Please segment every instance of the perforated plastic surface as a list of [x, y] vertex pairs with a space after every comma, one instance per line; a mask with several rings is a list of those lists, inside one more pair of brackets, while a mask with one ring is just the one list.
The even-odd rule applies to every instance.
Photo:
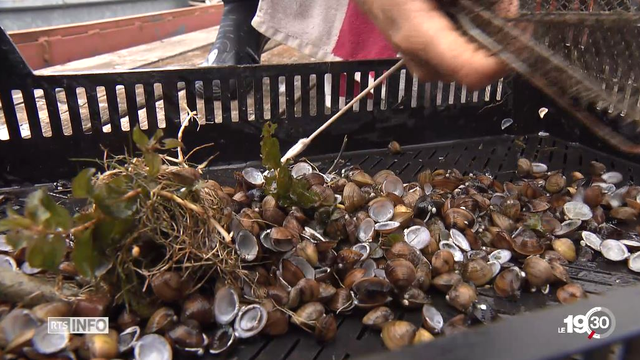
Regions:
[[[587, 172], [590, 161], [594, 160], [602, 162], [609, 168], [621, 172], [627, 182], [640, 178], [640, 165], [614, 158], [577, 144], [572, 144], [551, 137], [529, 136], [522, 137], [501, 136], [406, 147], [403, 154], [393, 156], [386, 150], [361, 151], [343, 154], [342, 159], [349, 165], [357, 165], [371, 174], [384, 169], [392, 170], [405, 181], [412, 180], [423, 169], [446, 169], [454, 167], [465, 173], [477, 171], [494, 175], [500, 182], [515, 179], [515, 167], [518, 157], [525, 157], [548, 164], [550, 170], [563, 170], [567, 176], [573, 171]], [[279, 338], [259, 337], [241, 345], [224, 357], [231, 359], [305, 359], [338, 360], [369, 355], [385, 350], [378, 331], [365, 328], [360, 321], [366, 312], [356, 310], [354, 315], [339, 317], [337, 337], [335, 341], [324, 346], [317, 343], [312, 335], [291, 326], [290, 333]], [[568, 266], [568, 271], [573, 281], [580, 284], [589, 293], [601, 293], [612, 287], [633, 285], [640, 282], [640, 275], [630, 272], [623, 263], [610, 263], [597, 255], [593, 262], [576, 262]], [[492, 288], [480, 288], [481, 299], [487, 300], [503, 317], [558, 304], [555, 298], [555, 287], [547, 296], [539, 292], [532, 294], [526, 292], [518, 302], [514, 302], [495, 297]], [[435, 305], [443, 314], [445, 321], [459, 313], [445, 303], [443, 294], [431, 288], [430, 293]], [[207, 175], [227, 184], [233, 184], [232, 172], [239, 167], [211, 169]], [[410, 321], [417, 325], [421, 323], [419, 311], [405, 311], [395, 305], [398, 317]], [[329, 155], [311, 159], [321, 171], [327, 171], [337, 156]], [[259, 163], [249, 163], [241, 166], [257, 166]]]

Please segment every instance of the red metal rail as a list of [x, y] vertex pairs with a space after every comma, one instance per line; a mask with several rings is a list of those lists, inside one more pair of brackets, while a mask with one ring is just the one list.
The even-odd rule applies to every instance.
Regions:
[[223, 4], [216, 4], [152, 13], [138, 16], [118, 18], [101, 21], [62, 26], [11, 32], [10, 36], [31, 68], [35, 70], [76, 60], [119, 50], [219, 25], [223, 8]]

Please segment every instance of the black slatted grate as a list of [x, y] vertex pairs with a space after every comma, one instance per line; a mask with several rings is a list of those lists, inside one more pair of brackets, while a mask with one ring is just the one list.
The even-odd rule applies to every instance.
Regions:
[[[406, 147], [403, 154], [391, 155], [385, 150], [349, 152], [343, 154], [342, 159], [346, 161], [345, 165], [357, 165], [372, 175], [383, 169], [392, 170], [406, 182], [414, 180], [416, 175], [424, 169], [443, 169], [456, 168], [465, 173], [480, 172], [491, 174], [501, 181], [509, 181], [517, 178], [514, 172], [517, 159], [523, 157], [546, 163], [551, 170], [563, 170], [567, 177], [574, 171], [588, 172], [589, 162], [593, 160], [602, 162], [610, 168], [623, 173], [626, 182], [640, 177], [640, 165], [611, 157], [577, 144], [572, 144], [553, 137], [527, 136], [500, 136], [468, 140]], [[275, 338], [258, 338], [248, 343], [244, 343], [225, 357], [231, 359], [334, 360], [371, 355], [385, 350], [379, 331], [366, 328], [359, 322], [366, 312], [356, 310], [354, 314], [339, 319], [338, 334], [335, 341], [325, 346], [317, 344], [313, 336], [292, 326], [287, 336]], [[573, 281], [580, 284], [589, 293], [602, 293], [613, 287], [634, 285], [640, 282], [640, 275], [630, 272], [623, 263], [606, 262], [601, 257], [592, 262], [578, 262], [568, 265], [568, 272]], [[517, 303], [495, 297], [491, 288], [479, 288], [480, 297], [493, 306], [499, 314], [509, 316], [558, 304], [555, 295], [555, 289], [547, 295], [538, 292], [534, 294], [525, 293]], [[233, 171], [245, 166], [259, 166], [259, 163], [249, 163], [241, 166], [213, 169], [207, 175], [226, 184], [233, 184], [232, 175]], [[436, 306], [447, 320], [459, 313], [446, 303], [443, 294], [431, 289], [430, 294]], [[398, 316], [417, 325], [421, 323], [420, 311], [407, 311], [395, 306]], [[322, 172], [331, 167], [336, 155], [309, 158]]]

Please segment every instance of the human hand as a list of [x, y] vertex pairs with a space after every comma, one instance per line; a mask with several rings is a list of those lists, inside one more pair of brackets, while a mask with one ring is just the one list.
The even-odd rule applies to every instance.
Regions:
[[[455, 25], [439, 7], [434, 0], [356, 0], [362, 9], [403, 56], [410, 70], [423, 81], [453, 81], [464, 84], [471, 90], [478, 90], [505, 75], [508, 69], [505, 63], [460, 33]], [[502, 0], [498, 13], [508, 14], [518, 10], [518, 0]]]

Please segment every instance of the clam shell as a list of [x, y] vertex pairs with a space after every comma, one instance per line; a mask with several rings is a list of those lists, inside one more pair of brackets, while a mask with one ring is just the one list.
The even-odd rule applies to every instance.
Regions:
[[16, 308], [8, 313], [0, 322], [0, 338], [6, 342], [5, 344], [0, 343], [0, 348], [5, 346], [23, 333], [34, 330], [38, 327], [39, 323], [37, 319], [33, 316], [29, 310], [20, 308]]
[[623, 261], [629, 257], [629, 253], [627, 247], [617, 240], [609, 239], [603, 241], [600, 246], [600, 250], [604, 257], [612, 261]]
[[512, 255], [511, 251], [504, 249], [498, 249], [491, 253], [488, 257], [489, 261], [495, 261], [502, 265], [503, 264], [507, 262], [511, 259]]
[[236, 244], [236, 248], [241, 259], [249, 262], [255, 260], [258, 254], [259, 247], [257, 240], [253, 234], [247, 230], [242, 230], [236, 234], [235, 238]]
[[67, 331], [60, 334], [49, 334], [48, 328], [48, 324], [45, 323], [37, 328], [32, 339], [32, 344], [33, 346], [39, 354], [44, 354], [46, 355], [56, 353], [65, 349], [68, 344], [70, 339], [70, 335]]
[[232, 346], [236, 339], [236, 335], [231, 326], [224, 326], [215, 330], [210, 339], [209, 348], [208, 346], [209, 353], [214, 355], [221, 354]]
[[428, 246], [431, 240], [431, 236], [429, 230], [422, 226], [413, 226], [404, 230], [404, 238], [407, 243], [417, 249], [420, 250]]
[[470, 251], [471, 249], [470, 245], [464, 234], [463, 234], [459, 231], [456, 229], [451, 229], [450, 231], [451, 241], [459, 248], [465, 251]]
[[531, 168], [533, 173], [536, 174], [543, 173], [548, 171], [548, 167], [546, 164], [534, 162], [535, 163], [531, 163]]
[[235, 320], [234, 328], [237, 338], [249, 338], [254, 336], [262, 330], [266, 324], [268, 317], [266, 309], [260, 305], [256, 304], [252, 304], [241, 309]]
[[441, 241], [439, 244], [439, 248], [442, 250], [446, 250], [450, 251], [453, 255], [456, 262], [460, 262], [464, 260], [464, 255], [461, 250], [457, 247], [455, 243], [451, 241]]
[[394, 205], [392, 201], [387, 199], [380, 199], [371, 204], [368, 211], [369, 215], [374, 221], [379, 222], [383, 222], [388, 221], [393, 218], [394, 212]]
[[492, 277], [496, 277], [499, 273], [501, 269], [501, 263], [497, 261], [493, 260], [495, 261], [490, 261], [487, 263], [492, 270], [493, 274]]
[[602, 240], [599, 236], [591, 232], [587, 231], [583, 231], [582, 234], [582, 238], [584, 243], [591, 248], [595, 250], [600, 251]]
[[354, 245], [351, 250], [356, 250], [362, 254], [362, 256], [360, 260], [361, 262], [366, 260], [369, 256], [371, 249], [369, 245], [369, 243], [361, 243]]
[[9, 269], [14, 271], [18, 271], [18, 266], [16, 262], [12, 257], [5, 255], [0, 254], [0, 268]]
[[356, 235], [358, 239], [362, 242], [368, 242], [372, 240], [375, 233], [375, 223], [373, 219], [369, 218], [363, 220], [358, 227]]
[[640, 241], [630, 240], [622, 239], [624, 240], [618, 240], [623, 244], [631, 251], [640, 250]]
[[120, 333], [118, 337], [118, 348], [121, 353], [125, 352], [132, 348], [138, 340], [141, 332], [140, 328], [137, 326], [133, 326]]
[[366, 271], [363, 277], [365, 278], [368, 277], [374, 277], [375, 275], [375, 270], [377, 267], [377, 265], [374, 260], [370, 259], [366, 259], [362, 264], [361, 267], [366, 270]]
[[4, 235], [0, 234], [0, 252], [10, 252], [14, 251], [13, 247], [9, 244], [7, 243], [6, 239], [6, 235]]
[[560, 227], [559, 229], [555, 230], [553, 234], [556, 236], [563, 236], [570, 233], [576, 229], [581, 225], [582, 221], [575, 219], [571, 219], [573, 220], [568, 220], [563, 222]]
[[633, 271], [636, 272], [640, 272], [640, 252], [636, 252], [628, 258], [628, 268]]
[[383, 221], [385, 222], [380, 222], [375, 225], [375, 230], [383, 234], [390, 233], [394, 231], [400, 227], [400, 223], [393, 221]]
[[242, 170], [242, 174], [245, 180], [251, 184], [257, 187], [263, 186], [265, 181], [263, 174], [257, 169], [249, 167]]
[[611, 194], [615, 192], [617, 190], [616, 189], [615, 185], [607, 183], [598, 182], [591, 185], [596, 186], [601, 187], [603, 194]]
[[394, 175], [389, 175], [383, 183], [381, 189], [383, 193], [393, 193], [401, 197], [404, 193], [404, 185], [401, 179]]
[[292, 167], [291, 171], [291, 175], [295, 178], [300, 178], [312, 172], [313, 172], [313, 167], [312, 169], [311, 165], [306, 162], [299, 162]]
[[589, 206], [581, 202], [572, 201], [566, 203], [563, 207], [564, 212], [568, 219], [575, 220], [590, 220], [593, 214]]
[[149, 334], [142, 337], [134, 346], [134, 352], [135, 360], [171, 360], [173, 357], [172, 348], [164, 337], [156, 334]]
[[621, 173], [617, 172], [608, 172], [606, 173], [601, 175], [602, 180], [609, 184], [617, 184], [623, 181], [623, 176]]
[[429, 331], [436, 334], [440, 333], [444, 324], [443, 318], [440, 312], [434, 307], [430, 305], [425, 304], [422, 309], [422, 318], [423, 326]]
[[216, 322], [219, 324], [225, 325], [231, 323], [239, 312], [239, 298], [237, 292], [233, 288], [227, 287], [222, 288], [216, 293], [214, 301], [214, 311]]

